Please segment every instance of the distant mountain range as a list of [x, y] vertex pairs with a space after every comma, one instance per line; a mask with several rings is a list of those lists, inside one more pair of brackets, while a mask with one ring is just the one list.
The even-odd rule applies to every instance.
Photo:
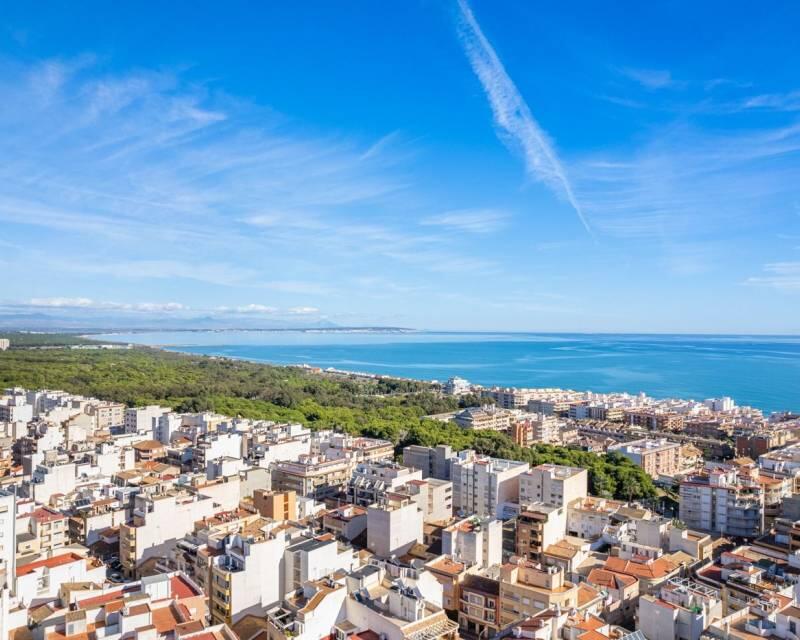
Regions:
[[9, 313], [0, 313], [0, 329], [11, 330], [90, 332], [100, 331], [168, 330], [277, 329], [338, 329], [340, 325], [317, 317], [302, 317], [290, 318], [282, 317], [206, 315], [193, 316], [189, 315], [145, 314], [113, 314], [91, 310], [61, 309], [55, 309], [46, 311]]

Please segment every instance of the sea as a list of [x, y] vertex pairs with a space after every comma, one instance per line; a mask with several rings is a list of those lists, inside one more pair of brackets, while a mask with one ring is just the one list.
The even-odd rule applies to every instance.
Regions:
[[95, 338], [149, 345], [189, 353], [231, 357], [267, 363], [305, 365], [396, 376], [406, 378], [442, 381], [457, 375], [477, 384], [525, 387], [556, 387], [599, 392], [643, 392], [657, 398], [673, 397], [700, 400], [713, 397], [731, 396], [738, 404], [754, 406], [766, 412], [781, 411], [800, 412], [800, 336], [588, 334], [355, 331], [186, 331], [106, 334]]

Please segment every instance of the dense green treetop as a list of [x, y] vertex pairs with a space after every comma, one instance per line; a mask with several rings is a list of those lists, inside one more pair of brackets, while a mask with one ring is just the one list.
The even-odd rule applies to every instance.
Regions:
[[[433, 445], [448, 444], [457, 450], [469, 448], [494, 456], [524, 461], [534, 465], [548, 462], [588, 468], [590, 476], [590, 490], [597, 495], [627, 499], [655, 496], [654, 484], [644, 471], [618, 453], [599, 455], [570, 448], [544, 445], [523, 449], [502, 433], [464, 430], [453, 423], [430, 420], [422, 417], [459, 409], [458, 399], [441, 396], [433, 385], [419, 381], [341, 377], [304, 370], [229, 359], [175, 353], [142, 347], [125, 350], [21, 349], [0, 352], [0, 387], [53, 388], [123, 403], [132, 406], [158, 403], [182, 411], [213, 411], [230, 416], [300, 422], [314, 429], [336, 428], [345, 432], [389, 439], [400, 449], [409, 444]], [[43, 341], [34, 346], [55, 344]]]

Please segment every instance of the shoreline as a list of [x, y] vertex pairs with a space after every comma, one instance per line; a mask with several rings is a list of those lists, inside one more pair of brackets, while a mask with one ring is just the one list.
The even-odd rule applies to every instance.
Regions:
[[[445, 380], [416, 378], [412, 378], [383, 373], [373, 373], [365, 371], [345, 370], [332, 367], [325, 368], [307, 363], [282, 363], [250, 357], [201, 353], [170, 348], [164, 345], [138, 345], [134, 344], [133, 347], [144, 347], [189, 356], [255, 363], [273, 367], [282, 367], [300, 369], [316, 375], [344, 376], [364, 379], [381, 380], [395, 380], [405, 382], [411, 382], [435, 386], [444, 384]], [[549, 386], [544, 387], [540, 386], [526, 387], [499, 384], [491, 385], [476, 383], [471, 383], [472, 389], [479, 394], [481, 390], [494, 388], [505, 389], [557, 389], [565, 392], [580, 393], [594, 393], [598, 395], [624, 395], [635, 396], [639, 393], [644, 393], [646, 397], [659, 402], [673, 401], [703, 403], [705, 399], [699, 400], [695, 398], [666, 395], [653, 395], [646, 391], [635, 392], [618, 390], [601, 392], [592, 392], [587, 389], [577, 389], [569, 387]], [[752, 405], [735, 405], [739, 408], [749, 408], [761, 412], [766, 420], [771, 416], [787, 415], [796, 414], [790, 410], [769, 411]], [[458, 375], [453, 377], [462, 377]]]

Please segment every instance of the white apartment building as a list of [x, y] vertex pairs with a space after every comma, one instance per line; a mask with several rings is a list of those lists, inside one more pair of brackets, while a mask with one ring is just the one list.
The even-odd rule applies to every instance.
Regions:
[[471, 567], [485, 568], [502, 563], [503, 525], [501, 521], [490, 517], [481, 518], [474, 516], [463, 519], [442, 530], [442, 553], [451, 557], [456, 561], [463, 563]]
[[216, 461], [222, 458], [242, 458], [242, 435], [238, 433], [223, 433], [217, 432], [207, 434], [199, 438], [197, 443], [193, 448], [193, 459], [195, 467], [199, 469], [206, 469], [209, 463]]
[[354, 469], [347, 487], [347, 498], [350, 503], [360, 506], [367, 506], [377, 503], [383, 503], [388, 493], [414, 480], [422, 481], [422, 471], [415, 469], [409, 468], [389, 460], [378, 460], [367, 462], [359, 463]]
[[576, 499], [586, 497], [588, 493], [588, 470], [581, 468], [550, 464], [543, 464], [532, 468], [519, 476], [519, 505], [542, 503], [555, 506], [564, 507]]
[[286, 550], [284, 554], [285, 569], [284, 574], [284, 593], [288, 593], [300, 588], [307, 582], [321, 579], [342, 570], [348, 573], [358, 567], [357, 557], [352, 547], [340, 543], [329, 534], [325, 534], [317, 537], [307, 538], [293, 542]]
[[519, 497], [519, 476], [530, 469], [527, 463], [482, 456], [471, 450], [466, 450], [459, 453], [456, 459], [451, 462], [451, 478], [453, 485], [453, 507], [455, 511], [466, 515], [473, 514], [484, 516], [501, 517], [506, 505], [516, 505]]
[[513, 413], [508, 410], [496, 407], [492, 405], [481, 407], [470, 407], [456, 414], [453, 419], [456, 424], [463, 429], [478, 430], [507, 431], [511, 426]]
[[158, 431], [158, 426], [159, 418], [163, 415], [170, 412], [170, 408], [166, 408], [156, 405], [151, 405], [143, 407], [128, 408], [125, 413], [124, 422], [124, 429], [126, 433], [135, 433], [143, 435], [154, 439]]
[[522, 409], [526, 408], [529, 402], [536, 394], [536, 390], [530, 389], [504, 388], [494, 387], [494, 388], [482, 390], [481, 397], [490, 398], [495, 402], [496, 406], [505, 409]]
[[180, 414], [173, 412], [167, 412], [159, 416], [157, 422], [153, 438], [166, 445], [170, 444], [172, 440], [173, 434], [179, 431], [182, 423], [182, 418]]
[[210, 516], [215, 512], [214, 501], [209, 497], [174, 491], [153, 495], [135, 495], [134, 500], [133, 519], [131, 523], [120, 526], [120, 560], [127, 574], [134, 574], [138, 566], [142, 561], [152, 557], [164, 556], [176, 541], [192, 531], [196, 521]]
[[0, 401], [0, 422], [22, 422], [27, 423], [33, 419], [34, 411], [34, 407], [26, 403], [25, 398], [18, 396], [4, 398], [4, 401]]
[[209, 597], [210, 612], [213, 620], [219, 622], [232, 623], [249, 613], [259, 615], [282, 598], [284, 593], [284, 553], [289, 542], [288, 536], [283, 532], [265, 530], [243, 536], [238, 533], [227, 537], [224, 542], [224, 553], [212, 558]]
[[425, 522], [448, 522], [453, 516], [453, 497], [452, 482], [430, 478], [423, 480], [411, 480], [391, 492], [393, 496], [407, 496], [419, 506], [423, 512]]
[[681, 444], [664, 439], [645, 439], [636, 440], [613, 445], [608, 447], [609, 452], [615, 451], [629, 459], [655, 479], [661, 476], [672, 476], [681, 471]]
[[87, 558], [72, 552], [63, 552], [57, 555], [16, 566], [16, 577], [15, 594], [20, 601], [29, 604], [38, 600], [43, 601], [56, 597], [62, 585], [74, 582], [85, 582], [101, 584], [105, 581], [106, 567], [101, 561], [93, 558]]
[[367, 508], [367, 547], [376, 555], [383, 558], [404, 554], [415, 544], [423, 540], [423, 512], [417, 504], [409, 498], [404, 497], [399, 499], [388, 499], [384, 505], [372, 505]]
[[764, 491], [758, 480], [740, 473], [735, 469], [718, 469], [688, 478], [680, 483], [680, 518], [689, 528], [742, 537], [757, 537], [764, 532]]
[[449, 445], [439, 445], [435, 447], [425, 447], [418, 445], [409, 445], [403, 449], [403, 464], [421, 470], [424, 478], [430, 477], [445, 480], [450, 480], [450, 463], [456, 456]]
[[451, 395], [458, 396], [470, 393], [472, 384], [468, 380], [455, 376], [450, 378], [449, 378], [442, 388], [443, 392], [447, 395]]
[[7, 575], [12, 575], [16, 551], [16, 532], [15, 527], [17, 514], [16, 511], [16, 497], [12, 492], [5, 490], [0, 490], [0, 569], [4, 569]]

